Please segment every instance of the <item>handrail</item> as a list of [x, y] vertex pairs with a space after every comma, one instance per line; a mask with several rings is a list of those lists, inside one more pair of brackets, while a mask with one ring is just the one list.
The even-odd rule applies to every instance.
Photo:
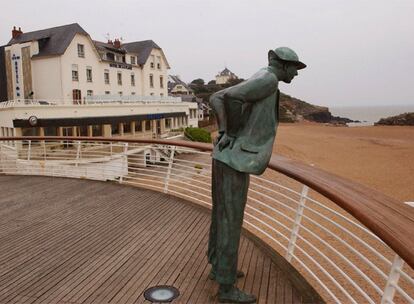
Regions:
[[[412, 251], [414, 247], [414, 210], [405, 204], [401, 204], [394, 199], [360, 184], [299, 162], [277, 155], [273, 155], [268, 167], [308, 186], [328, 198], [340, 207], [348, 212], [369, 229], [398, 254], [409, 265], [414, 269], [414, 255]], [[146, 143], [177, 146], [192, 148], [204, 151], [212, 151], [213, 147], [211, 144], [182, 141], [150, 139], [138, 139], [94, 137], [64, 137], [54, 136], [52, 137], [0, 137], [0, 141], [26, 140], [39, 141], [45, 140], [52, 141], [84, 141], [142, 143]]]

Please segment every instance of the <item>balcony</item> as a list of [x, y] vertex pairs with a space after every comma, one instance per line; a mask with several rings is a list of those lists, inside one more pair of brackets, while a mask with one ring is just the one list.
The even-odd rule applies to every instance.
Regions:
[[[143, 291], [150, 286], [168, 284], [181, 290], [176, 303], [216, 303], [217, 284], [207, 279], [209, 269], [205, 255], [209, 221], [211, 160], [211, 145], [183, 142], [127, 139], [79, 138], [0, 138], [0, 187], [3, 194], [0, 200], [1, 247], [0, 252], [0, 302], [63, 303], [144, 303]], [[246, 277], [238, 281], [238, 286], [257, 295], [260, 303], [412, 303], [414, 295], [413, 255], [414, 209], [363, 186], [279, 156], [274, 156], [263, 176], [252, 176], [245, 216], [243, 236], [239, 253], [239, 268], [245, 271]]]

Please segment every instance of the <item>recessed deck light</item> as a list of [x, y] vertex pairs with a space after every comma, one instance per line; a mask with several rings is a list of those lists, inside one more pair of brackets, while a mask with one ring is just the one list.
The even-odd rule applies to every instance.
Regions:
[[153, 303], [155, 302], [160, 303], [167, 303], [171, 302], [179, 296], [179, 291], [175, 287], [166, 285], [161, 285], [159, 286], [155, 286], [148, 289], [144, 292], [144, 298], [149, 301]]

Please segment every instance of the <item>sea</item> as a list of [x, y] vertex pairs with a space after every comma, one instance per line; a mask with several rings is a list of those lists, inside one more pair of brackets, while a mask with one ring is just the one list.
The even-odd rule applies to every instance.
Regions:
[[328, 107], [333, 116], [338, 116], [360, 121], [360, 123], [348, 123], [347, 125], [352, 127], [363, 126], [370, 126], [377, 122], [382, 118], [386, 118], [392, 116], [394, 116], [408, 112], [414, 112], [414, 104], [412, 105], [405, 105], [383, 106], [364, 106]]

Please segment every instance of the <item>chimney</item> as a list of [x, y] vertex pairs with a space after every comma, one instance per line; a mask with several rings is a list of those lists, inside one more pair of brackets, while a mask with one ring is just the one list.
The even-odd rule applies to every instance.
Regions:
[[22, 33], [20, 26], [18, 30], [17, 31], [15, 26], [14, 25], [12, 32], [12, 38], [14, 39], [21, 35], [23, 32]]
[[108, 44], [113, 45], [113, 41], [108, 39]]
[[114, 43], [114, 47], [119, 49], [120, 47], [121, 49], [121, 43], [119, 39], [115, 39]]

